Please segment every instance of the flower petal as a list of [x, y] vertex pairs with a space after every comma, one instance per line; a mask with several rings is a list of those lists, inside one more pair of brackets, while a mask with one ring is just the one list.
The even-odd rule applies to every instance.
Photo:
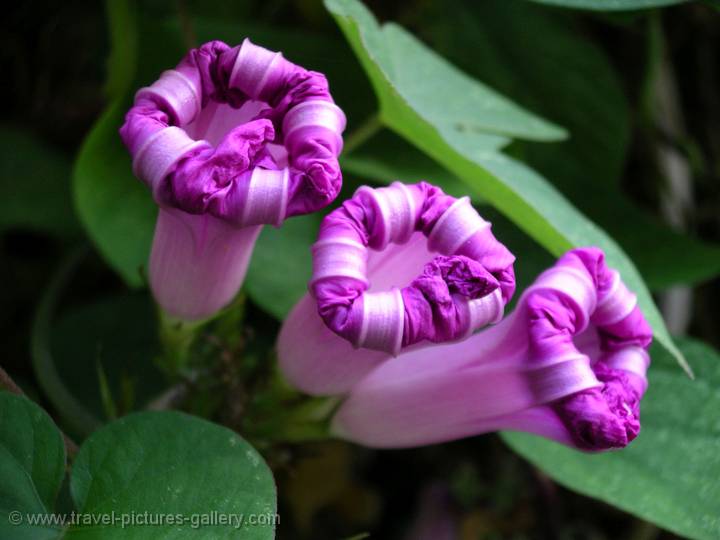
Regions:
[[[490, 232], [491, 225], [479, 216], [467, 198], [455, 199], [436, 187], [424, 182], [407, 186], [396, 181], [388, 187], [372, 189], [364, 185], [347, 201], [323, 220], [318, 240], [313, 247], [314, 270], [310, 288], [317, 301], [320, 315], [331, 330], [357, 346], [385, 351], [395, 356], [400, 350], [424, 341], [445, 342], [467, 337], [475, 330], [501, 318], [503, 309], [514, 289], [513, 256]], [[419, 231], [427, 238], [425, 250], [442, 254], [428, 263], [419, 277], [404, 285], [400, 294], [396, 291], [370, 292], [367, 271], [368, 249], [388, 251], [413, 239], [413, 231]]]
[[281, 329], [277, 344], [279, 366], [284, 375], [291, 384], [307, 393], [315, 395], [333, 395], [345, 393], [376, 366], [390, 358], [387, 353], [365, 349], [355, 349], [352, 345], [329, 330], [317, 312], [316, 303], [309, 295], [305, 295], [287, 317]]
[[[646, 353], [638, 344], [647, 344], [646, 328], [634, 309], [620, 321], [597, 327], [590, 322], [598, 305], [614, 305], [623, 313], [627, 313], [627, 302], [605, 299], [610, 292], [623, 289], [601, 284], [608, 273], [599, 250], [575, 250], [562, 258], [555, 267], [542, 274], [521, 298], [515, 311], [497, 326], [487, 329], [460, 343], [429, 347], [405, 353], [380, 365], [355, 386], [334, 417], [332, 427], [335, 433], [350, 440], [374, 447], [405, 447], [444, 441], [500, 429], [513, 429], [531, 432], [586, 450], [600, 450], [624, 446], [636, 436], [639, 429], [639, 401], [644, 389], [643, 380], [648, 361]], [[615, 320], [605, 307], [601, 313], [603, 321]], [[578, 344], [593, 353], [593, 361], [578, 350]]]
[[174, 317], [189, 321], [207, 318], [230, 302], [237, 293], [244, 279], [252, 252], [262, 226], [237, 228], [210, 215], [199, 215], [189, 214], [175, 209], [161, 208], [158, 215], [150, 260], [150, 284], [155, 298], [165, 312]]
[[[318, 210], [331, 202], [339, 191], [342, 178], [337, 158], [342, 148], [342, 132], [345, 127], [345, 114], [333, 103], [325, 76], [290, 63], [278, 54], [246, 41], [234, 49], [219, 41], [210, 42], [190, 51], [175, 69], [164, 72], [158, 81], [139, 91], [119, 133], [133, 156], [134, 171], [151, 189], [158, 205], [175, 207], [189, 213], [208, 213], [237, 225], [278, 224], [288, 217]], [[253, 197], [252, 169], [262, 168], [279, 169], [268, 148], [272, 141], [282, 142], [287, 151], [288, 163], [281, 194], [273, 193], [273, 197]], [[238, 120], [235, 114], [226, 115], [228, 107], [239, 111], [258, 100], [264, 102], [249, 122], [235, 124], [229, 119]], [[266, 220], [248, 219], [248, 206], [252, 215]]]

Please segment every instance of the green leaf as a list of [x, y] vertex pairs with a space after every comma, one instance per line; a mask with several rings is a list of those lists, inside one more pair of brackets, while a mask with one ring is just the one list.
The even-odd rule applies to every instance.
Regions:
[[[51, 516], [65, 471], [65, 448], [61, 434], [48, 415], [34, 403], [22, 397], [0, 391], [0, 537], [18, 539], [148, 539], [157, 537], [222, 539], [239, 537], [258, 540], [272, 540], [277, 521], [275, 487], [271, 472], [258, 453], [238, 435], [230, 430], [198, 418], [175, 412], [147, 412], [130, 415], [112, 423], [95, 433], [84, 443], [73, 464], [70, 487], [77, 511], [101, 521], [75, 523], [64, 531], [60, 527], [28, 525], [26, 515]], [[135, 515], [172, 516], [174, 523], [161, 525], [124, 524], [105, 525], [100, 519], [114, 515], [120, 520]], [[229, 524], [219, 524], [217, 516], [234, 520]], [[20, 525], [9, 520], [17, 518], [12, 512], [20, 512]], [[214, 517], [215, 523], [205, 524], [200, 520]]]
[[653, 8], [666, 6], [688, 2], [688, 0], [530, 0], [535, 2], [545, 4], [571, 8], [602, 11], [615, 11]]
[[109, 107], [97, 122], [81, 147], [74, 169], [74, 194], [77, 211], [89, 235], [100, 252], [110, 265], [119, 272], [129, 286], [136, 287], [143, 285], [142, 272], [149, 255], [157, 209], [146, 187], [132, 175], [130, 155], [123, 146], [118, 133], [127, 104], [124, 100], [118, 100]]
[[[628, 105], [619, 80], [604, 52], [583, 34], [573, 29], [573, 21], [565, 12], [552, 12], [528, 3], [488, 0], [484, 2], [458, 2], [453, 10], [443, 10], [434, 15], [429, 30], [434, 42], [471, 74], [481, 76], [494, 87], [523, 105], [561, 122], [573, 135], [567, 140], [553, 145], [525, 143], [515, 148], [525, 161], [549, 178], [568, 198], [612, 236], [630, 256], [651, 288], [660, 289], [679, 282], [694, 282], [711, 277], [720, 271], [720, 247], [704, 243], [673, 231], [630, 202], [618, 184], [625, 168], [625, 159], [630, 133]], [[673, 255], [682, 250], [686, 257], [679, 258]], [[470, 59], [467, 50], [475, 51]]]
[[[483, 218], [491, 223], [493, 234], [505, 244], [512, 253], [519, 254], [523, 258], [515, 266], [515, 276], [518, 291], [522, 291], [533, 283], [538, 276], [556, 262], [554, 257], [513, 223], [494, 208], [486, 205], [476, 205], [478, 211]], [[515, 302], [519, 299], [520, 295], [516, 293], [512, 300], [511, 305], [506, 308], [506, 313], [510, 312]]]
[[106, 0], [105, 4], [107, 15], [111, 46], [110, 56], [108, 60], [108, 75], [106, 85], [106, 94], [113, 99], [120, 99], [127, 92], [135, 76], [138, 49], [137, 16], [136, 10], [137, 6], [135, 0]]
[[[405, 70], [396, 70], [396, 64], [388, 60], [396, 57], [397, 63], [418, 68], [424, 66], [423, 79], [435, 79], [430, 67], [443, 61], [395, 25], [381, 27], [363, 5], [355, 0], [326, 0], [326, 5], [338, 22], [368, 74], [381, 102], [381, 115], [384, 122], [465, 182], [481, 197], [490, 202], [553, 254], [558, 255], [573, 247], [587, 245], [596, 245], [604, 250], [609, 264], [620, 271], [628, 286], [636, 292], [643, 311], [654, 330], [656, 339], [671, 352], [689, 373], [689, 368], [672, 341], [645, 285], [632, 263], [612, 239], [583, 215], [545, 179], [524, 165], [498, 153], [497, 138], [494, 144], [486, 138], [481, 143], [478, 137], [498, 137], [494, 135], [449, 129], [445, 120], [425, 111], [426, 104], [413, 101], [414, 95], [403, 82], [409, 78]], [[535, 123], [517, 122], [525, 113], [511, 105], [512, 111], [506, 111], [511, 125], [533, 126], [549, 140], [559, 131], [538, 119]], [[450, 102], [455, 96], [449, 78], [441, 95]], [[471, 118], [474, 110], [483, 108], [482, 99], [475, 103], [471, 100], [465, 112]], [[517, 129], [503, 131], [509, 135], [528, 136]], [[414, 57], [425, 59], [432, 54], [433, 62], [417, 61]], [[463, 113], [452, 107], [450, 115]], [[503, 113], [493, 117], [502, 123]], [[438, 73], [449, 76], [447, 70]]]
[[642, 403], [642, 428], [639, 437], [624, 450], [599, 454], [582, 453], [543, 439], [520, 433], [503, 433], [503, 439], [516, 451], [565, 486], [623, 509], [681, 535], [699, 539], [717, 539], [720, 535], [720, 425], [717, 420], [720, 409], [720, 355], [708, 346], [695, 341], [683, 340], [678, 343], [695, 370], [697, 379], [693, 382], [677, 370], [668, 354], [655, 345], [651, 352], [653, 362], [649, 371], [649, 389]]
[[283, 319], [302, 296], [306, 293], [312, 270], [311, 246], [316, 239], [320, 221], [319, 215], [297, 217], [286, 221], [280, 228], [265, 226], [256, 245], [247, 274], [245, 285], [248, 294], [256, 304], [279, 319]]
[[[111, 101], [84, 141], [75, 162], [73, 176], [73, 190], [75, 206], [86, 231], [101, 254], [112, 268], [116, 270], [130, 287], [141, 287], [144, 283], [142, 276], [149, 254], [157, 209], [148, 190], [132, 173], [130, 156], [121, 141], [118, 132], [135, 90], [157, 78], [160, 72], [176, 64], [182, 55], [179, 35], [161, 27], [151, 26], [145, 21], [138, 21], [134, 3], [121, 0], [108, 0], [107, 5], [112, 48], [109, 60], [107, 90]], [[136, 69], [137, 57], [142, 51], [142, 63]], [[148, 31], [137, 32], [139, 24]]]
[[[146, 294], [126, 294], [102, 298], [90, 303], [76, 303], [64, 310], [60, 303], [87, 250], [83, 249], [71, 254], [60, 266], [43, 295], [34, 320], [32, 332], [32, 357], [35, 374], [45, 394], [55, 407], [66, 428], [74, 434], [84, 437], [101, 425], [106, 419], [108, 409], [104, 401], [111, 400], [121, 415], [145, 405], [163, 391], [166, 381], [153, 362], [159, 351], [154, 306]], [[107, 377], [107, 387], [103, 389], [103, 376]]]
[[[56, 538], [59, 531], [52, 527], [27, 524], [25, 514], [44, 514], [52, 511], [64, 475], [66, 455], [62, 436], [50, 417], [37, 405], [24, 397], [0, 391], [0, 537], [16, 539], [34, 539]], [[9, 519], [16, 517], [10, 512], [21, 512], [21, 524], [13, 524]]]
[[[57, 367], [63, 386], [92, 414], [99, 420], [105, 420], [107, 407], [103, 405], [103, 376], [106, 377], [108, 397], [119, 409], [120, 415], [144, 406], [164, 389], [165, 380], [162, 373], [156, 368], [154, 360], [161, 352], [157, 339], [157, 326], [153, 303], [146, 294], [110, 296], [91, 303], [72, 307], [61, 314], [52, 326], [50, 341], [53, 361]], [[55, 405], [61, 408], [62, 402]]]
[[[74, 462], [70, 486], [78, 512], [94, 515], [108, 514], [125, 515], [140, 514], [181, 516], [188, 521], [183, 524], [109, 526], [72, 526], [63, 538], [91, 540], [171, 538], [176, 539], [216, 539], [241, 538], [263, 540], [274, 538], [274, 518], [276, 511], [276, 492], [271, 472], [258, 453], [245, 441], [231, 430], [198, 418], [175, 412], [144, 412], [130, 415], [112, 423], [93, 434], [83, 445]], [[225, 525], [194, 526], [192, 520], [213, 514], [243, 519], [241, 528]], [[251, 519], [264, 520], [264, 524], [252, 525]]]
[[4, 194], [0, 199], [0, 232], [14, 228], [22, 228], [64, 237], [76, 235], [80, 229], [73, 211], [70, 193], [71, 168], [69, 159], [63, 154], [27, 131], [7, 126], [0, 126], [0, 145], [3, 149], [0, 165], [0, 191]]
[[415, 183], [421, 181], [427, 181], [442, 188], [447, 193], [457, 197], [464, 196], [468, 188], [454, 175], [427, 156], [390, 131], [385, 130], [348, 155], [342, 154], [340, 162], [346, 179], [351, 175], [361, 177], [367, 181], [387, 184], [397, 181], [408, 183]]
[[427, 134], [436, 137], [432, 132], [436, 130], [450, 138], [457, 137], [469, 147], [483, 149], [498, 148], [507, 142], [507, 136], [539, 140], [559, 140], [565, 136], [564, 130], [522, 109], [491, 89], [472, 79], [447, 62], [399, 26], [388, 24], [380, 27], [370, 12], [360, 3], [354, 0], [326, 0], [326, 6], [336, 18], [369, 75], [379, 100], [382, 119], [394, 128], [418, 129], [417, 137]]
[[[67, 388], [64, 384], [52, 353], [51, 343], [51, 331], [53, 320], [60, 298], [85, 254], [86, 249], [78, 249], [69, 254], [66, 259], [61, 262], [50, 283], [44, 292], [33, 321], [31, 340], [31, 350], [33, 369], [43, 391], [56, 407], [63, 422], [75, 433], [85, 435], [97, 427], [99, 421]], [[73, 357], [70, 362], [75, 362]]]

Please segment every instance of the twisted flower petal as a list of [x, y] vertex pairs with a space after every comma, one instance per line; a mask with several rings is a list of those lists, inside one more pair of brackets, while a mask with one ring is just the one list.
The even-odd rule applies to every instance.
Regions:
[[328, 394], [344, 392], [374, 367], [408, 348], [464, 339], [477, 329], [500, 320], [507, 302], [514, 292], [513, 256], [491, 233], [490, 224], [480, 217], [466, 198], [454, 199], [428, 183], [406, 185], [396, 182], [389, 187], [373, 189], [364, 186], [349, 200], [323, 220], [317, 241], [313, 247], [313, 275], [310, 285], [311, 296], [304, 297], [286, 320], [278, 342], [280, 364], [286, 375], [295, 384], [309, 393]]
[[618, 273], [606, 267], [601, 250], [589, 247], [570, 251], [552, 268], [541, 275], [522, 296], [515, 311], [498, 324], [461, 343], [441, 345], [408, 352], [379, 366], [355, 385], [334, 418], [332, 427], [338, 435], [371, 447], [404, 447], [440, 442], [502, 429], [532, 432], [584, 450], [601, 450], [625, 446], [639, 434], [639, 404], [647, 386], [646, 371], [650, 360], [646, 350], [653, 336], [636, 303], [636, 298], [621, 281]]
[[157, 300], [170, 315], [189, 320], [207, 317], [229, 302], [240, 287], [261, 224], [280, 225], [286, 218], [318, 210], [334, 200], [343, 181], [337, 159], [341, 150], [345, 116], [332, 100], [325, 77], [287, 61], [282, 55], [257, 46], [246, 40], [235, 48], [215, 40], [189, 52], [175, 69], [164, 72], [158, 81], [136, 93], [134, 106], [130, 110], [119, 133], [133, 158], [133, 172], [149, 187], [161, 210], [151, 256], [150, 281]]

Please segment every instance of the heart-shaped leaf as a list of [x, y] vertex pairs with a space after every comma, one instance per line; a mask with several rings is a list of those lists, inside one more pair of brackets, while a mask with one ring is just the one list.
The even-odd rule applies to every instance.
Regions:
[[202, 538], [209, 540], [237, 538], [252, 540], [272, 540], [277, 519], [275, 485], [270, 470], [256, 451], [233, 431], [201, 419], [176, 412], [137, 412], [116, 421], [94, 433], [83, 445], [74, 462], [70, 487], [78, 512], [100, 517], [114, 513], [127, 521], [133, 516], [147, 514], [155, 519], [150, 526], [137, 520], [133, 523], [106, 525], [101, 522], [93, 525], [72, 525], [63, 538], [91, 540], [174, 538], [178, 540]]
[[[59, 377], [59, 381], [95, 420], [94, 428], [117, 415], [122, 415], [144, 406], [163, 391], [166, 380], [153, 362], [161, 351], [158, 343], [154, 307], [146, 294], [112, 296], [92, 303], [73, 307], [62, 313], [53, 324], [49, 338], [48, 349]], [[57, 396], [48, 392], [56, 407], [62, 411], [63, 401]]]
[[128, 106], [125, 100], [121, 99], [116, 101], [105, 111], [83, 143], [75, 165], [74, 176], [75, 205], [82, 222], [99, 251], [112, 267], [116, 269], [130, 286], [138, 287], [143, 284], [142, 276], [149, 254], [157, 209], [147, 189], [132, 175], [131, 160], [118, 135], [124, 113]]
[[256, 451], [233, 431], [201, 419], [177, 412], [143, 412], [124, 417], [95, 432], [82, 446], [73, 464], [69, 488], [76, 506], [76, 514], [54, 514], [55, 500], [65, 472], [65, 449], [61, 433], [47, 414], [27, 398], [0, 392], [0, 537], [22, 540], [97, 539], [137, 540], [158, 538], [219, 540], [239, 537], [256, 540], [271, 540], [277, 523], [275, 485], [270, 470]]
[[312, 268], [311, 245], [315, 242], [320, 220], [318, 215], [295, 217], [283, 224], [281, 228], [264, 227], [254, 251], [248, 271], [245, 287], [248, 293], [255, 303], [279, 319], [283, 319], [294, 305], [307, 291], [307, 285], [311, 277]]
[[[442, 188], [447, 193], [457, 197], [466, 196], [467, 186], [454, 175], [404, 140], [388, 130], [384, 130], [354, 151], [341, 157], [341, 165], [346, 178], [351, 175], [359, 177], [369, 182], [390, 183], [396, 181], [407, 183], [415, 183], [421, 181], [427, 181]], [[473, 195], [473, 200], [477, 202], [481, 198]]]
[[62, 436], [50, 417], [36, 404], [24, 397], [0, 391], [0, 538], [36, 540], [58, 538], [59, 528], [51, 525], [35, 525], [28, 522], [27, 516], [47, 514], [52, 511], [64, 475], [65, 463], [65, 449]]

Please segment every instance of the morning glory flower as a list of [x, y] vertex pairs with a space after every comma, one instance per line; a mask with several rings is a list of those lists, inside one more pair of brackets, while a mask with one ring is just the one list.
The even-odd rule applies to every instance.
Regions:
[[637, 304], [636, 297], [623, 283], [618, 272], [607, 267], [602, 251], [594, 247], [569, 251], [553, 267], [540, 275], [521, 297], [515, 310], [500, 323], [461, 343], [447, 344], [410, 351], [379, 365], [354, 386], [333, 419], [332, 431], [345, 438], [371, 447], [407, 447], [447, 441], [497, 430], [517, 430], [537, 434], [579, 449], [593, 451], [623, 447], [635, 438], [640, 430], [639, 407], [647, 386], [646, 371], [650, 361], [647, 350], [653, 335]]
[[501, 320], [505, 305], [514, 293], [515, 283], [513, 267], [514, 257], [492, 234], [490, 224], [478, 215], [467, 197], [455, 199], [429, 183], [406, 185], [395, 181], [390, 187], [379, 188], [361, 187], [348, 201], [323, 219], [317, 241], [313, 247], [313, 274], [308, 294], [295, 307], [284, 323], [278, 342], [279, 361], [285, 376], [297, 387], [311, 394], [330, 395], [344, 393], [374, 368], [403, 352], [435, 343], [453, 342], [467, 338], [478, 329]]
[[257, 236], [263, 224], [281, 225], [286, 218], [319, 210], [334, 200], [343, 181], [337, 159], [341, 150], [345, 116], [332, 100], [325, 77], [289, 62], [280, 54], [255, 45], [248, 40], [233, 48], [217, 40], [190, 51], [175, 69], [166, 71], [149, 87], [140, 89], [119, 133], [132, 156], [134, 173], [147, 185], [160, 208], [150, 258], [150, 284], [156, 300], [169, 316], [188, 321], [205, 319], [229, 303], [241, 287]]

